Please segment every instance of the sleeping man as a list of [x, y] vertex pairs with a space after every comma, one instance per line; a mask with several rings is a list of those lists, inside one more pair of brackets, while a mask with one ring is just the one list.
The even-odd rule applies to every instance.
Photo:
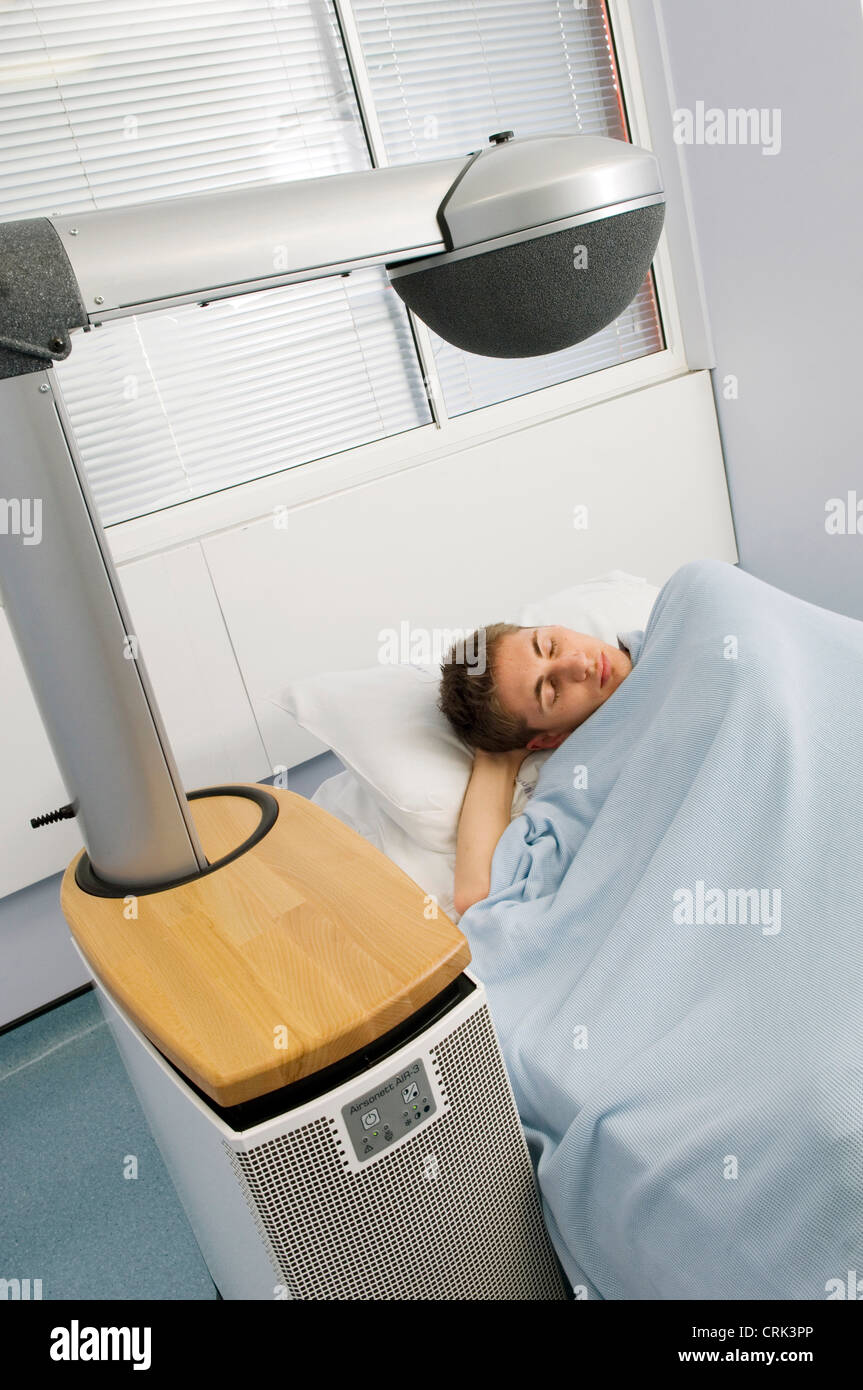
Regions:
[[[814, 1300], [847, 1296], [844, 1273], [863, 1258], [863, 934], [859, 899], [863, 873], [863, 622], [796, 598], [723, 561], [702, 559], [680, 566], [662, 586], [641, 635], [620, 634], [617, 649], [570, 631], [511, 629], [492, 646], [491, 676], [444, 671], [443, 709], [467, 741], [502, 761], [550, 746], [533, 797], [510, 823], [511, 776], [475, 769], [462, 818], [479, 827], [464, 836], [459, 897], [472, 966], [484, 988], [540, 1188], [546, 1225], [571, 1287], [592, 1300]], [[487, 776], [473, 823], [473, 794]]]
[[474, 763], [460, 815], [457, 839], [454, 905], [459, 914], [488, 895], [493, 854], [499, 838], [510, 822], [515, 779], [522, 762], [533, 751], [554, 749], [616, 692], [637, 661], [643, 638], [641, 631], [619, 635], [617, 647], [561, 626], [522, 627], [499, 622], [476, 633], [478, 644], [466, 643], [466, 651], [484, 651], [484, 661], [472, 664], [451, 652], [441, 666], [442, 676], [439, 706], [458, 735], [475, 749]]

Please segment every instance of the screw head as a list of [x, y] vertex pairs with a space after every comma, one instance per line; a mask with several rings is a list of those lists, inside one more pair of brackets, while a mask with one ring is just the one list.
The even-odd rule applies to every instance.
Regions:
[[70, 236], [78, 236], [78, 227], [71, 227], [68, 229]]
[[40, 392], [44, 393], [48, 392], [50, 388], [49, 388], [48, 384], [42, 383], [38, 388]]
[[104, 297], [100, 295], [96, 295], [94, 298], [94, 302], [99, 305], [104, 304]]

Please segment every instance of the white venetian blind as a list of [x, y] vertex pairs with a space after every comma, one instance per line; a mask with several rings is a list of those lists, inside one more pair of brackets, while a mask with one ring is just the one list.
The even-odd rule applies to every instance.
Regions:
[[[491, 133], [512, 129], [517, 137], [572, 132], [627, 139], [606, 5], [598, 0], [395, 0], [351, 0], [388, 161], [395, 164], [450, 157], [484, 148]], [[615, 322], [581, 345], [540, 358], [503, 360], [463, 353], [432, 334], [433, 348], [449, 414], [456, 415], [584, 375], [665, 348], [650, 275], [635, 300]]]
[[103, 523], [111, 524], [409, 429], [431, 419], [405, 314], [380, 269], [365, 269], [345, 278], [327, 279], [213, 302], [204, 309], [188, 306], [113, 322], [85, 336], [85, 351], [77, 349], [57, 370]]
[[[147, 0], [20, 0], [0, 9], [0, 216], [8, 218], [75, 212], [242, 185], [365, 169], [370, 160], [331, 0]], [[370, 270], [346, 279], [336, 278], [109, 323], [73, 338], [73, 354], [56, 368], [104, 524], [109, 524], [425, 423], [430, 417], [406, 313], [380, 271]]]

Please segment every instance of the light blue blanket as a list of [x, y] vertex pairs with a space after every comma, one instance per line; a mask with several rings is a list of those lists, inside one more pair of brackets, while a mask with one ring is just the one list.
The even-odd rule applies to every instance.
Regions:
[[863, 624], [801, 602], [720, 561], [685, 564], [663, 587], [649, 619], [639, 660], [622, 685], [545, 763], [533, 800], [505, 832], [494, 855], [490, 895], [460, 919], [488, 997], [541, 1189], [549, 1234], [578, 1297], [610, 1299], [826, 1299], [863, 1293]]

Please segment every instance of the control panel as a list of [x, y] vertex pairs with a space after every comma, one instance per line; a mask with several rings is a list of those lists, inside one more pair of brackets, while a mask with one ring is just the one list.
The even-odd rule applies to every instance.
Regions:
[[341, 1113], [356, 1156], [360, 1162], [370, 1159], [434, 1116], [437, 1109], [435, 1098], [423, 1060], [417, 1060], [404, 1067], [395, 1075], [343, 1107]]

